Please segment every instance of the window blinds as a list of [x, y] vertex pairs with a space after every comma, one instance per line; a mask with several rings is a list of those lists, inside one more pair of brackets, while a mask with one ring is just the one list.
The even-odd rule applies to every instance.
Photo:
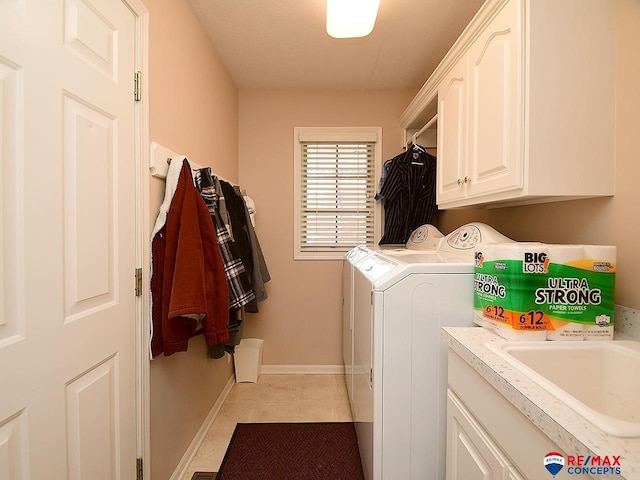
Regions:
[[301, 141], [300, 194], [300, 252], [344, 252], [359, 244], [373, 244], [374, 236], [375, 142], [319, 142]]

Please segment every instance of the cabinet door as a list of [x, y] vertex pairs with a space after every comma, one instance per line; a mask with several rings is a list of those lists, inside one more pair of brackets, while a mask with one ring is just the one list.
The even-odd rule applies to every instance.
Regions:
[[525, 480], [525, 478], [515, 467], [511, 466], [510, 466], [507, 471], [507, 477], [505, 477], [509, 480]]
[[464, 181], [466, 174], [466, 147], [467, 139], [466, 134], [467, 112], [467, 58], [465, 54], [443, 79], [438, 88], [438, 130], [437, 199], [438, 203], [464, 198], [465, 194]]
[[505, 456], [453, 392], [449, 389], [447, 399], [447, 461], [446, 476], [447, 480], [489, 480], [503, 478], [508, 474], [513, 478], [518, 479], [517, 472], [512, 467]]
[[494, 17], [469, 49], [469, 104], [468, 167], [467, 174], [471, 178], [466, 188], [468, 197], [523, 188], [523, 167], [524, 157], [522, 151], [523, 103], [521, 37], [522, 28], [518, 5], [521, 0], [510, 0]]

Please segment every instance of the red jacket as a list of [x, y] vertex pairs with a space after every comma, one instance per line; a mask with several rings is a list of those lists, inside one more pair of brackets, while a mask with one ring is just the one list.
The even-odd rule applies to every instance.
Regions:
[[177, 186], [170, 205], [165, 224], [152, 239], [152, 276], [151, 283], [153, 336], [151, 344], [152, 358], [162, 353], [167, 356], [179, 351], [187, 351], [188, 339], [195, 335], [199, 320], [201, 320], [206, 344], [210, 346], [228, 341], [229, 297], [228, 286], [212, 220], [205, 203], [193, 183], [189, 163], [184, 160]]

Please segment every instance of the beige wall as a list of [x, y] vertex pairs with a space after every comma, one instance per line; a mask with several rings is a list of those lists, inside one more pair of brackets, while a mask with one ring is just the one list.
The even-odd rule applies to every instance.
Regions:
[[[237, 151], [238, 93], [236, 88], [194, 15], [186, 0], [143, 0], [150, 12], [150, 139], [188, 157], [200, 165], [211, 165], [216, 173], [232, 181], [237, 179]], [[151, 378], [151, 474], [153, 479], [169, 479], [232, 373], [232, 365], [223, 360], [207, 359], [203, 337], [195, 337], [190, 342], [188, 352], [175, 354], [170, 357], [160, 357], [151, 362], [150, 372]], [[150, 187], [150, 210], [153, 223], [164, 194], [164, 181], [152, 177]]]
[[[484, 221], [516, 240], [532, 240], [563, 243], [591, 243], [616, 245], [618, 249], [618, 269], [616, 279], [616, 303], [640, 310], [640, 255], [637, 250], [640, 234], [640, 190], [638, 182], [640, 175], [640, 88], [638, 81], [640, 77], [640, 58], [637, 49], [640, 44], [640, 2], [636, 0], [617, 0], [616, 69], [616, 192], [614, 197], [499, 209], [446, 211], [438, 217], [444, 234], [469, 221]], [[580, 181], [580, 172], [576, 172], [575, 181]]]
[[272, 278], [267, 285], [269, 299], [259, 304], [259, 314], [249, 314], [245, 326], [245, 337], [264, 338], [263, 363], [271, 365], [342, 365], [341, 314], [342, 302], [341, 261], [293, 261], [293, 128], [299, 126], [383, 126], [383, 158], [389, 158], [401, 151], [402, 133], [397, 121], [416, 91], [281, 92], [272, 91], [240, 90], [239, 156], [240, 162], [239, 179], [242, 186], [255, 201], [257, 210], [256, 228]]

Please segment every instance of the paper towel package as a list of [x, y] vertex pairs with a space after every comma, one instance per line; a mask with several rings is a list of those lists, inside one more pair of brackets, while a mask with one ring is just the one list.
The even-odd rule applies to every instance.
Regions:
[[[483, 245], [475, 253], [474, 299], [474, 322], [480, 325], [492, 328], [500, 335], [510, 340], [546, 340], [546, 325], [543, 317], [536, 313], [536, 309], [532, 307], [528, 284], [531, 277], [542, 277], [546, 269], [546, 245], [539, 243], [521, 243]], [[534, 260], [543, 262], [536, 267]], [[524, 273], [525, 268], [528, 272]]]
[[616, 246], [576, 245], [549, 245], [550, 262], [549, 277], [545, 288], [540, 288], [536, 293], [536, 301], [542, 304], [547, 311], [554, 329], [547, 332], [549, 340], [571, 339], [575, 329], [582, 325], [582, 340], [605, 340], [613, 338], [613, 322], [616, 258]]
[[[549, 312], [549, 320], [553, 328], [547, 329], [547, 340], [584, 340], [584, 325], [581, 323], [568, 321], [569, 306], [562, 302], [558, 304], [555, 303], [545, 304], [545, 310]], [[549, 261], [557, 265], [566, 265], [571, 262], [575, 262], [584, 258], [584, 250], [582, 245], [549, 245]], [[547, 280], [546, 284], [550, 289], [554, 285], [562, 285], [565, 281], [551, 281]], [[579, 313], [579, 310], [571, 310], [571, 312]], [[562, 271], [557, 277], [562, 275]]]
[[474, 319], [477, 324], [492, 328], [500, 335], [511, 340], [604, 340], [613, 338], [613, 322], [616, 258], [616, 247], [588, 245], [560, 245], [537, 243], [507, 243], [480, 246], [475, 255], [474, 302]]

